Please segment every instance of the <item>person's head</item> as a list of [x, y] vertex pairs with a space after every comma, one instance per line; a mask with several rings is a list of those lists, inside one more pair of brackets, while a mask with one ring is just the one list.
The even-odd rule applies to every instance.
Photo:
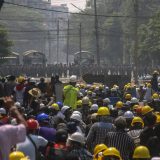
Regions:
[[39, 124], [37, 120], [33, 119], [31, 119], [31, 118], [27, 120], [27, 127], [28, 133], [30, 133], [34, 134], [39, 127]]
[[102, 160], [122, 160], [120, 153], [116, 148], [112, 147], [111, 147], [107, 149], [103, 152]]
[[125, 129], [127, 125], [126, 120], [124, 117], [120, 116], [117, 118], [116, 118], [114, 123], [116, 127], [117, 130], [124, 130]]
[[68, 132], [67, 131], [63, 129], [58, 129], [60, 130], [57, 130], [55, 138], [55, 142], [58, 143], [66, 143], [68, 136]]
[[21, 160], [22, 158], [26, 158], [25, 154], [23, 152], [17, 151], [13, 151], [15, 152], [11, 152], [9, 155], [9, 160]]
[[77, 80], [77, 76], [76, 75], [72, 75], [69, 79], [70, 84], [74, 86], [76, 85]]
[[0, 119], [5, 118], [3, 117], [7, 116], [7, 113], [5, 108], [0, 108]]
[[97, 117], [100, 122], [104, 117], [106, 117], [110, 115], [110, 112], [108, 108], [106, 107], [100, 107], [97, 112]]
[[151, 156], [149, 151], [147, 147], [145, 146], [139, 146], [135, 148], [133, 155], [133, 160], [150, 160]]
[[41, 81], [42, 83], [46, 81], [45, 80], [42, 76], [40, 79], [40, 83]]
[[135, 117], [132, 119], [131, 126], [133, 129], [142, 129], [144, 127], [144, 123], [141, 117]]
[[68, 133], [71, 134], [75, 133], [77, 131], [77, 127], [76, 122], [70, 121], [72, 122], [69, 122], [67, 123]]
[[144, 119], [145, 126], [152, 127], [155, 125], [156, 121], [157, 118], [155, 114], [151, 113], [149, 114], [148, 114], [144, 117], [143, 121]]
[[115, 108], [111, 108], [110, 111], [111, 117], [115, 118], [118, 117], [118, 110]]
[[49, 115], [44, 113], [39, 113], [41, 114], [38, 114], [36, 118], [39, 123], [40, 126], [48, 126], [49, 124]]
[[134, 119], [134, 113], [133, 115], [132, 111], [126, 111], [123, 116], [126, 120], [127, 126], [127, 128], [129, 128], [131, 124], [133, 117]]
[[72, 151], [72, 149], [81, 148], [84, 146], [85, 142], [85, 138], [83, 134], [79, 132], [77, 132], [73, 133], [68, 139], [67, 141], [67, 145]]
[[68, 121], [71, 115], [71, 107], [67, 106], [63, 106], [61, 109], [62, 114], [66, 115], [65, 116], [65, 119]]
[[88, 108], [90, 100], [87, 96], [85, 97], [83, 97], [82, 100], [82, 106], [87, 106]]
[[[97, 144], [94, 149], [94, 159], [98, 160], [99, 157], [102, 157], [98, 154], [103, 153], [108, 147], [104, 144]], [[103, 154], [101, 154], [101, 155], [102, 155]]]

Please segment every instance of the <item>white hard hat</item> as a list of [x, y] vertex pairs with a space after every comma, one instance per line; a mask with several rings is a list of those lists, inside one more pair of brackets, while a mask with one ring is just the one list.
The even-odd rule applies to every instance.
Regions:
[[103, 98], [103, 103], [110, 103], [110, 99], [109, 98], [105, 98], [104, 100]]
[[4, 108], [0, 108], [0, 114], [6, 114], [6, 110]]
[[92, 94], [92, 97], [96, 97], [96, 93], [94, 91]]
[[40, 103], [40, 108], [42, 108], [46, 106], [42, 103]]
[[138, 103], [139, 102], [137, 98], [135, 97], [134, 96], [131, 100], [131, 103]]
[[61, 108], [61, 112], [64, 114], [66, 110], [70, 108], [69, 106], [64, 106]]
[[82, 133], [78, 132], [76, 132], [72, 134], [68, 139], [72, 141], [78, 142], [82, 144], [86, 143], [85, 142], [85, 138]]
[[81, 112], [77, 111], [73, 111], [72, 115], [73, 114], [79, 114], [82, 119], [82, 115]]
[[32, 77], [32, 79], [31, 77], [29, 81], [31, 82], [34, 83], [36, 82], [36, 79]]
[[154, 157], [150, 160], [160, 160], [160, 157]]
[[86, 96], [87, 97], [82, 98], [82, 104], [89, 104], [89, 100], [90, 101], [88, 97]]
[[69, 82], [77, 82], [77, 76], [75, 75], [71, 75], [73, 76], [70, 76], [69, 80], [71, 81]]
[[129, 119], [134, 117], [134, 114], [130, 111], [126, 111], [123, 116], [125, 118], [129, 118]]
[[80, 122], [82, 121], [82, 119], [80, 115], [78, 114], [72, 114], [70, 118], [71, 119], [76, 120]]
[[98, 105], [97, 104], [93, 104], [90, 108], [91, 111], [97, 111], [98, 109]]
[[15, 105], [17, 107], [21, 107], [21, 106], [20, 102], [15, 102], [14, 106]]

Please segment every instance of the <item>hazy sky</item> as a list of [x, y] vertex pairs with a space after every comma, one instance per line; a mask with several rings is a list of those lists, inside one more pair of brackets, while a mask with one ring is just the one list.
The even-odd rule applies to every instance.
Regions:
[[82, 9], [86, 8], [85, 7], [86, 0], [52, 0], [52, 4], [58, 5], [63, 4], [64, 4], [64, 3], [68, 5], [69, 9], [71, 12], [78, 11], [78, 9], [77, 9], [71, 5], [71, 3], [78, 7]]

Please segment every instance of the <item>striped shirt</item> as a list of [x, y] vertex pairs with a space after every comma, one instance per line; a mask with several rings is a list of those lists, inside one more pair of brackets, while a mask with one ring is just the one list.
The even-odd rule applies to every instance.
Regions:
[[88, 148], [90, 152], [93, 152], [94, 147], [98, 144], [104, 143], [105, 138], [107, 133], [115, 130], [115, 129], [112, 123], [100, 122], [98, 122], [94, 124], [93, 125], [90, 130], [88, 134], [86, 143]]
[[116, 131], [118, 132], [111, 132], [107, 133], [105, 141], [105, 144], [109, 147], [114, 147], [118, 149], [119, 150], [123, 160], [129, 160], [133, 153], [135, 147], [133, 139], [125, 132], [121, 131], [122, 132]]

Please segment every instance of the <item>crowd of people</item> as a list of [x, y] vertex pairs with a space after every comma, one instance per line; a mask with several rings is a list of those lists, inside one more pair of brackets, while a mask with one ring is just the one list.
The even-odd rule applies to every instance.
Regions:
[[140, 84], [136, 84], [128, 82], [123, 88], [116, 84], [110, 87], [105, 84], [99, 83], [87, 84], [82, 81], [78, 81], [76, 75], [70, 76], [69, 83], [64, 86], [57, 75], [50, 83], [46, 83], [44, 78], [40, 78], [38, 83], [34, 78], [22, 76], [8, 76], [0, 80], [0, 160], [160, 160], [160, 102], [159, 87], [157, 79], [159, 74], [155, 70], [151, 82]]

